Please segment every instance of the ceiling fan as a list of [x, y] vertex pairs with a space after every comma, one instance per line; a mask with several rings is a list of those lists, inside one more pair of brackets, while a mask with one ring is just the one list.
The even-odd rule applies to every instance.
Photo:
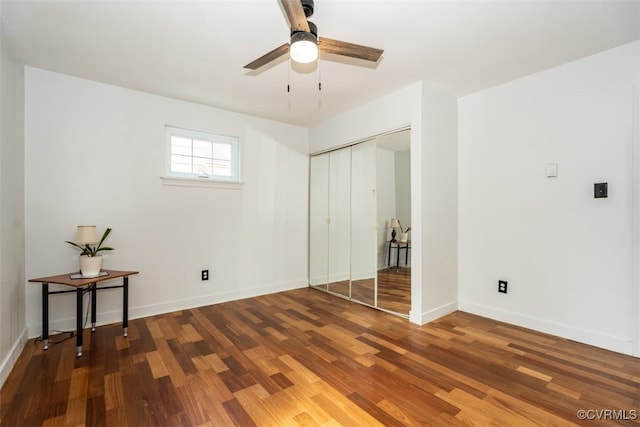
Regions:
[[318, 38], [316, 25], [306, 19], [313, 15], [314, 7], [314, 0], [278, 0], [281, 4], [290, 27], [290, 43], [285, 43], [244, 66], [245, 69], [255, 70], [275, 60], [288, 52], [293, 62], [308, 63], [315, 61], [318, 56], [318, 51], [374, 62], [378, 61], [384, 50], [323, 37]]

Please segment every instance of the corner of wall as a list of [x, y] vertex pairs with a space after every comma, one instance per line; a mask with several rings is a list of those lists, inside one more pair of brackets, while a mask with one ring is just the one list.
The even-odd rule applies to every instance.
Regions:
[[0, 335], [0, 385], [4, 383], [24, 346], [26, 339], [25, 288], [24, 214], [24, 68], [16, 59], [7, 39], [3, 20], [0, 15], [0, 171], [0, 204], [1, 208], [0, 219], [0, 324], [2, 328]]
[[[633, 316], [635, 320], [633, 327], [634, 331], [633, 335], [634, 339], [632, 354], [636, 357], [640, 357], [640, 78], [639, 76], [634, 84], [633, 93], [633, 117], [632, 121], [633, 125], [632, 148], [633, 155], [632, 166], [632, 204], [633, 236], [632, 240], [633, 248], [633, 271], [632, 275], [633, 299]], [[636, 54], [636, 75], [640, 76], [640, 41], [637, 41], [635, 46]]]

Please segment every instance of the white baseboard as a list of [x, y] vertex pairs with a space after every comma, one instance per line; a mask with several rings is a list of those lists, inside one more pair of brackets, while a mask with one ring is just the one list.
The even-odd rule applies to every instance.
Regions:
[[24, 347], [26, 343], [27, 339], [27, 328], [25, 328], [20, 335], [16, 340], [12, 346], [10, 350], [6, 356], [2, 361], [0, 368], [0, 386], [1, 388], [4, 384], [14, 366]]
[[607, 335], [597, 332], [579, 328], [574, 326], [517, 313], [500, 310], [491, 307], [464, 301], [459, 302], [459, 310], [534, 330], [613, 351], [629, 355], [633, 355], [633, 340], [629, 338]]
[[[130, 308], [129, 313], [130, 319], [140, 318], [160, 314], [181, 310], [210, 305], [275, 293], [279, 292], [308, 287], [308, 278], [300, 280], [267, 285], [263, 286], [221, 293], [210, 294], [186, 299], [151, 305]], [[116, 319], [114, 322], [121, 321]]]
[[453, 301], [423, 312], [416, 315], [410, 311], [409, 318], [411, 322], [417, 324], [422, 325], [426, 324], [446, 315], [458, 310], [458, 305], [457, 301]]
[[[129, 319], [134, 319], [198, 307], [210, 305], [290, 290], [308, 287], [308, 278], [278, 283], [233, 291], [211, 294], [154, 304], [129, 307]], [[105, 312], [97, 312], [97, 326], [122, 322], [122, 311], [119, 309]], [[76, 317], [69, 317], [64, 319], [50, 320], [49, 325], [50, 330], [69, 331], [76, 331]], [[42, 333], [42, 323], [28, 325], [28, 334], [30, 338], [39, 337]]]

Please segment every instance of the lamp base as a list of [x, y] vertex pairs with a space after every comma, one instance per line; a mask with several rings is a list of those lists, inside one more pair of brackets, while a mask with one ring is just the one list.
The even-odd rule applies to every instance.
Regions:
[[396, 242], [396, 233], [395, 229], [392, 229], [391, 238], [391, 242]]

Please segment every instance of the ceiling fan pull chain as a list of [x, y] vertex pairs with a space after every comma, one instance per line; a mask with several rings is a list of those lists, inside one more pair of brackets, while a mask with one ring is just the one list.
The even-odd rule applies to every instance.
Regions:
[[321, 82], [322, 78], [321, 67], [322, 69], [321, 63], [322, 62], [318, 61], [318, 90], [320, 93], [322, 89]]
[[288, 111], [291, 111], [291, 97], [290, 92], [291, 94], [290, 81], [291, 61], [290, 57], [288, 61], [287, 76], [287, 97]]
[[290, 77], [291, 65], [291, 61], [290, 57], [288, 61], [287, 74], [287, 93], [290, 93]]
[[321, 79], [322, 81], [321, 67], [321, 63], [322, 62], [318, 61], [318, 108], [321, 109], [322, 105], [322, 84]]

